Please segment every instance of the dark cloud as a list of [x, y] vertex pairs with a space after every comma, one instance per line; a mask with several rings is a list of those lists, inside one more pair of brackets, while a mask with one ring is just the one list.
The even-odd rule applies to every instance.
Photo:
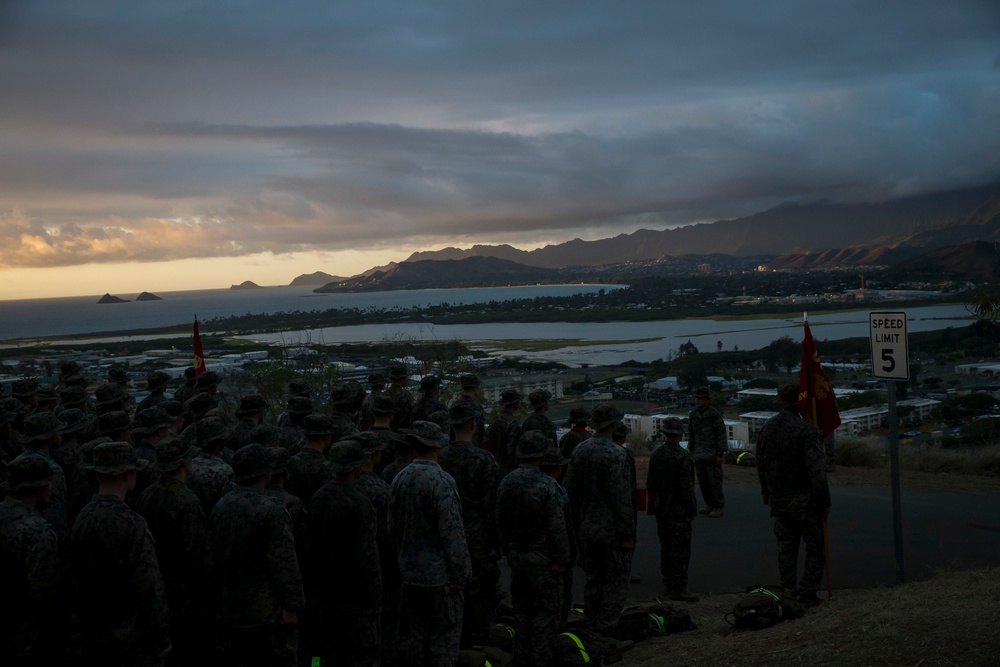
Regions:
[[996, 39], [1000, 10], [996, 2], [895, 1], [773, 2], [635, 2], [618, 8], [598, 3], [221, 2], [79, 2], [54, 9], [45, 3], [9, 3], [0, 14], [0, 236], [0, 266], [40, 266], [375, 246], [401, 242], [509, 242], [567, 235], [604, 235], [737, 216], [793, 200], [867, 201], [985, 183], [1000, 179], [1000, 85]]

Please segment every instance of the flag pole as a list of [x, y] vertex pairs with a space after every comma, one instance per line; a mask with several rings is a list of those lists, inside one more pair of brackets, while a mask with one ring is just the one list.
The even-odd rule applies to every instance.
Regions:
[[[833, 599], [832, 571], [831, 570], [829, 540], [828, 517], [824, 514], [822, 521], [822, 529], [825, 566], [828, 599]], [[813, 391], [809, 390], [810, 400], [810, 417], [809, 421], [819, 429], [819, 419], [816, 402], [816, 397]], [[805, 329], [808, 325], [807, 311], [803, 311], [803, 328]], [[821, 430], [820, 434], [821, 438], [827, 436]], [[800, 372], [804, 371], [803, 367]]]

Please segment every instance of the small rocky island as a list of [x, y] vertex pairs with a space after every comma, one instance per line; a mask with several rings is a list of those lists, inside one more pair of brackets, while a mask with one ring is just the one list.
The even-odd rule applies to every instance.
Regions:
[[230, 290], [246, 290], [263, 289], [262, 287], [253, 282], [248, 280], [241, 283], [237, 285], [231, 285]]
[[108, 292], [99, 299], [97, 303], [100, 304], [126, 303], [128, 300], [120, 298], [121, 297], [110, 295]]
[[163, 300], [162, 298], [154, 294], [147, 292], [142, 292], [136, 297], [135, 301], [156, 301]]

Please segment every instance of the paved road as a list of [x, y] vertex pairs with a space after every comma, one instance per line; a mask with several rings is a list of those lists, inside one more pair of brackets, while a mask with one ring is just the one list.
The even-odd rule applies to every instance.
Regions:
[[[901, 490], [905, 572], [908, 580], [925, 579], [939, 568], [953, 566], [965, 568], [1000, 564], [1000, 482], [995, 496], [975, 496], [953, 493]], [[776, 544], [768, 511], [760, 500], [759, 489], [751, 485], [727, 486], [725, 517], [715, 520], [701, 515], [694, 521], [689, 590], [700, 593], [736, 592], [754, 583], [774, 583], [778, 582]], [[891, 496], [889, 487], [831, 487], [832, 507], [829, 525], [834, 588], [858, 588], [892, 584], [897, 581], [893, 539]], [[659, 595], [662, 591], [659, 570], [659, 551], [654, 518], [640, 514], [638, 543], [633, 562], [633, 574], [639, 574], [643, 583], [630, 586], [630, 598], [637, 599]], [[583, 572], [577, 567], [575, 579], [576, 599], [582, 599]]]

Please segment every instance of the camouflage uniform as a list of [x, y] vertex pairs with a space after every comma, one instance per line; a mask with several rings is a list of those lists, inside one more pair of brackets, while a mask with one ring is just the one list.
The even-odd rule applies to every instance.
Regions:
[[465, 590], [462, 646], [489, 644], [489, 631], [493, 624], [497, 605], [496, 586], [500, 573], [497, 563], [500, 553], [500, 546], [496, 523], [496, 495], [499, 482], [499, 473], [492, 455], [468, 442], [454, 442], [445, 448], [439, 460], [440, 467], [455, 480], [462, 507], [462, 520], [472, 566], [472, 578]]
[[[794, 411], [785, 409], [766, 422], [759, 433], [756, 451], [758, 475], [764, 500], [770, 506], [778, 548], [779, 571], [782, 585], [790, 590], [796, 590], [801, 593], [815, 593], [821, 583], [825, 565], [822, 528], [823, 515], [831, 504], [825, 469], [824, 450], [818, 431]], [[806, 552], [802, 579], [797, 581], [797, 564], [800, 541], [804, 543]]]
[[694, 491], [694, 463], [689, 453], [678, 444], [668, 442], [656, 449], [650, 457], [646, 484], [647, 492], [655, 497], [655, 515], [660, 545], [660, 567], [665, 591], [685, 591], [687, 587], [691, 548], [691, 527], [693, 518], [697, 515], [697, 502]]
[[61, 569], [57, 537], [40, 512], [30, 505], [12, 497], [8, 497], [0, 503], [0, 572], [4, 573], [4, 587], [3, 602], [0, 606], [0, 656], [4, 656], [5, 664], [18, 665], [34, 665], [57, 664], [58, 657], [53, 652], [54, 635], [59, 628]]
[[145, 490], [136, 503], [135, 509], [146, 521], [155, 543], [157, 557], [170, 611], [171, 628], [174, 644], [170, 659], [181, 662], [206, 653], [210, 645], [204, 629], [207, 621], [211, 618], [208, 613], [208, 538], [206, 517], [197, 495], [181, 481], [167, 476], [162, 477]]
[[56, 476], [51, 486], [51, 495], [48, 507], [41, 513], [49, 523], [60, 542], [64, 541], [69, 531], [68, 512], [68, 496], [66, 476], [61, 466], [48, 453], [41, 449], [28, 448], [20, 455], [26, 457], [36, 457], [45, 461]]
[[227, 657], [238, 665], [259, 665], [296, 667], [297, 637], [294, 629], [280, 625], [282, 610], [298, 611], [304, 607], [305, 602], [290, 518], [280, 499], [264, 489], [241, 486], [221, 498], [211, 515], [211, 547], [214, 558], [214, 574], [221, 587], [221, 618], [230, 652]]
[[397, 458], [397, 459], [385, 466], [380, 476], [382, 480], [391, 486], [395, 478], [405, 467], [409, 465], [410, 461]]
[[426, 393], [422, 393], [415, 403], [411, 415], [412, 421], [427, 420], [429, 416], [435, 412], [448, 409], [447, 405], [438, 398]]
[[381, 606], [382, 597], [376, 514], [367, 497], [351, 483], [335, 479], [317, 490], [309, 506], [309, 534], [307, 578], [307, 592], [313, 624], [319, 629], [314, 638], [320, 653], [328, 664], [357, 665], [379, 665], [379, 616], [371, 611]]
[[516, 447], [521, 435], [521, 426], [515, 415], [497, 410], [489, 426], [487, 438], [490, 444], [490, 449], [497, 463], [501, 476], [506, 474], [517, 466], [517, 460], [515, 454]]
[[322, 485], [333, 479], [333, 470], [322, 452], [307, 446], [290, 458], [288, 464], [289, 471], [286, 486], [287, 491], [297, 496], [308, 506], [313, 496]]
[[728, 450], [727, 432], [722, 414], [710, 405], [703, 410], [697, 408], [690, 413], [688, 425], [689, 436], [687, 449], [693, 454], [699, 484], [704, 501], [709, 508], [723, 508], [725, 503], [723, 488], [723, 467], [716, 463], [716, 457], [725, 454]]
[[558, 445], [563, 456], [570, 458], [573, 452], [577, 446], [593, 436], [586, 428], [574, 425], [571, 430], [564, 434], [559, 440]]
[[412, 412], [415, 402], [412, 394], [405, 387], [393, 385], [386, 388], [383, 394], [389, 397], [393, 402], [394, 409], [390, 424], [391, 430], [396, 431], [403, 429], [409, 428], [412, 422]]
[[98, 494], [80, 511], [70, 533], [69, 560], [74, 592], [74, 608], [84, 639], [83, 654], [84, 664], [161, 665], [157, 653], [170, 643], [168, 632], [168, 608], [152, 536], [144, 519], [114, 494]]
[[562, 609], [563, 575], [553, 570], [553, 566], [572, 567], [568, 531], [565, 520], [565, 496], [559, 483], [534, 466], [522, 465], [502, 479], [497, 496], [497, 519], [501, 540], [506, 548], [511, 571], [511, 592], [515, 615], [514, 662], [520, 665], [549, 665], [552, 655], [551, 642], [559, 628], [559, 615]]
[[556, 445], [559, 441], [556, 425], [543, 413], [539, 412], [533, 412], [521, 423], [521, 433], [526, 433], [529, 431], [536, 430], [540, 431]]
[[631, 566], [632, 551], [622, 544], [635, 538], [634, 475], [627, 451], [605, 435], [598, 434], [575, 448], [568, 470], [566, 484], [568, 493], [574, 534], [577, 539], [586, 578], [584, 597], [586, 617], [597, 631], [613, 636], [616, 631], [619, 616], [624, 606]]
[[462, 394], [454, 399], [449, 407], [449, 411], [453, 409], [458, 405], [466, 405], [473, 409], [476, 414], [475, 418], [476, 422], [475, 430], [473, 435], [472, 444], [477, 448], [481, 449], [483, 445], [485, 433], [485, 415], [483, 407], [478, 400], [474, 397]]
[[377, 541], [382, 584], [382, 611], [380, 619], [381, 633], [381, 647], [380, 654], [382, 667], [388, 667], [394, 663], [394, 651], [398, 632], [402, 585], [398, 562], [388, 534], [388, 518], [390, 485], [372, 472], [365, 472], [356, 483], [355, 487], [368, 498], [375, 512]]
[[462, 587], [471, 579], [472, 571], [462, 520], [462, 507], [455, 481], [436, 462], [418, 458], [398, 473], [391, 486], [389, 516], [389, 533], [395, 547], [405, 589], [405, 606], [408, 611], [411, 630], [425, 667], [442, 667], [456, 664], [460, 647], [463, 606], [463, 596], [452, 587]]
[[210, 516], [215, 505], [224, 495], [235, 488], [232, 467], [220, 457], [206, 452], [201, 452], [192, 460], [193, 469], [186, 481], [187, 486], [195, 493], [199, 500], [206, 516]]

